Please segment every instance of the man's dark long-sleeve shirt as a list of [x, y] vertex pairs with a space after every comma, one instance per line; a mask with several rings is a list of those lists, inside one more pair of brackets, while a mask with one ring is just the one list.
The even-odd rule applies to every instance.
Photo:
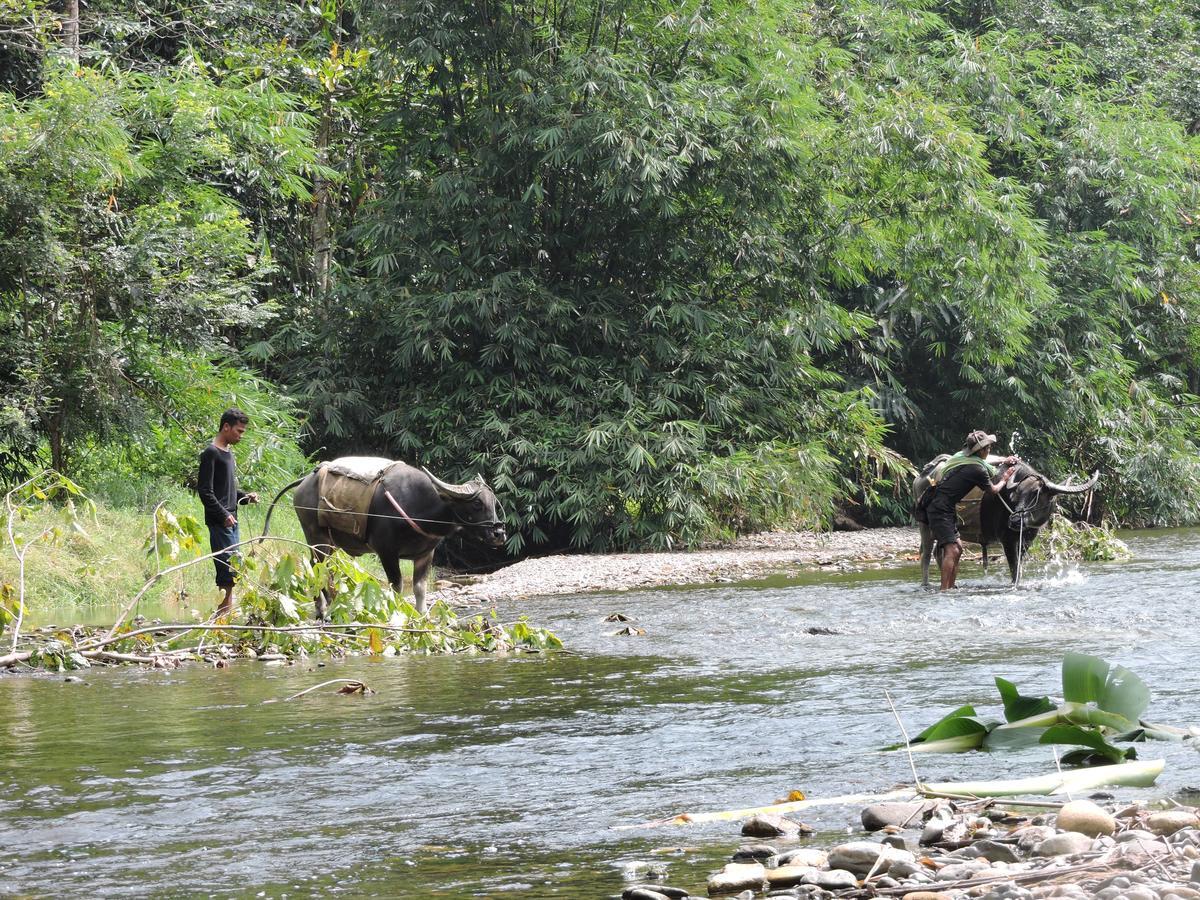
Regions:
[[205, 510], [205, 524], [211, 526], [223, 526], [230, 515], [236, 516], [236, 507], [247, 494], [238, 489], [235, 460], [231, 451], [218, 449], [213, 443], [201, 451], [198, 478], [198, 491]]

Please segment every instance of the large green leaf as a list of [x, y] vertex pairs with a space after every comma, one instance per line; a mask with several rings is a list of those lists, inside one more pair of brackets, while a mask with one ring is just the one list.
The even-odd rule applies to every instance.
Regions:
[[1005, 720], [1010, 723], [1047, 712], [1055, 708], [1055, 704], [1047, 696], [1037, 697], [1026, 697], [1021, 695], [1015, 685], [1003, 678], [996, 676], [994, 680], [1003, 702], [1005, 713]]
[[[938, 748], [950, 752], [977, 747], [991, 727], [979, 719], [973, 706], [965, 705], [952, 711], [922, 731], [911, 740], [912, 750], [928, 743], [949, 740], [968, 745], [947, 744]], [[909, 745], [898, 743], [883, 748], [884, 752], [904, 749]], [[937, 752], [933, 746], [923, 747], [927, 752]], [[974, 738], [978, 739], [971, 741], [962, 741], [963, 738]]]
[[[1123, 666], [1111, 666], [1100, 658], [1086, 654], [1071, 652], [1064, 657], [1062, 669], [1063, 697], [1068, 703], [1095, 704], [1099, 709], [1122, 716], [1133, 726], [1149, 704], [1150, 696], [1149, 690], [1139, 677]], [[1122, 727], [1117, 724], [1109, 727]]]
[[912, 739], [913, 744], [931, 739], [952, 736], [963, 733], [963, 731], [953, 731], [954, 727], [951, 723], [965, 717], [973, 717], [977, 715], [976, 711], [972, 705], [964, 705], [949, 713], [925, 729]]
[[1069, 651], [1064, 657], [1062, 668], [1062, 684], [1064, 700], [1068, 702], [1081, 703], [1095, 702], [1101, 696], [1109, 668], [1108, 663], [1095, 656]]
[[1149, 688], [1136, 674], [1120, 665], [1111, 668], [1101, 696], [1096, 703], [1103, 710], [1119, 714], [1136, 723], [1149, 704], [1150, 698]]
[[1041, 735], [1039, 744], [1059, 744], [1078, 745], [1088, 748], [1089, 752], [1083, 758], [1097, 756], [1110, 763], [1119, 763], [1136, 757], [1136, 753], [1132, 748], [1124, 749], [1117, 747], [1105, 740], [1099, 732], [1074, 725], [1058, 725], [1047, 729]]
[[986, 737], [981, 748], [988, 751], [1009, 751], [1027, 748], [1038, 744], [1042, 735], [1046, 731], [1046, 726], [1030, 726], [1022, 727], [1000, 726], [990, 732]]

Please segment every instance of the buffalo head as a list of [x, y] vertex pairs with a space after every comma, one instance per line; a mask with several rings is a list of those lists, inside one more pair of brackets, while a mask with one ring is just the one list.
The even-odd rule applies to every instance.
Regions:
[[494, 493], [478, 474], [470, 481], [464, 484], [453, 484], [443, 481], [424, 468], [424, 472], [431, 482], [439, 495], [449, 506], [456, 523], [464, 528], [466, 534], [490, 546], [497, 547], [503, 546], [507, 539], [504, 513]]
[[1014, 531], [1039, 529], [1047, 524], [1053, 512], [1057, 497], [1063, 494], [1079, 494], [1090, 490], [1097, 483], [1099, 475], [1098, 470], [1084, 483], [1078, 485], [1053, 483], [1026, 464], [1020, 462], [1011, 470], [1001, 494], [1009, 510], [1008, 527]]

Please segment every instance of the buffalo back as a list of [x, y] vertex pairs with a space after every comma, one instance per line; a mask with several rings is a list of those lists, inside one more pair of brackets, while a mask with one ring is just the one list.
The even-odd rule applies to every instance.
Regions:
[[350, 533], [361, 541], [365, 536], [369, 522], [368, 509], [383, 473], [370, 482], [331, 471], [329, 466], [322, 466], [319, 471], [317, 522], [320, 527]]

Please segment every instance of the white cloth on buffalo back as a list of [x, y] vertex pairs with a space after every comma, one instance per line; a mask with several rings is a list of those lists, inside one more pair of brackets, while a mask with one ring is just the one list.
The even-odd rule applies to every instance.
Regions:
[[372, 482], [378, 478], [385, 469], [393, 465], [394, 461], [389, 459], [378, 457], [369, 457], [351, 456], [339, 458], [324, 464], [330, 472], [352, 478], [359, 481]]

